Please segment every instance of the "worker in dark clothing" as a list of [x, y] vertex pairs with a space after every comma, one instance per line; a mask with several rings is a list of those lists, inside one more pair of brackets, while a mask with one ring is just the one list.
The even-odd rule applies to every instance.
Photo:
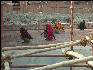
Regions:
[[25, 28], [21, 27], [20, 30], [21, 35], [21, 39], [25, 40], [24, 41], [24, 43], [29, 42], [31, 42], [29, 41], [33, 39], [31, 35], [29, 34]]
[[80, 25], [79, 23], [78, 27], [80, 30], [84, 30], [86, 28], [85, 21], [84, 19], [81, 23], [80, 21]]

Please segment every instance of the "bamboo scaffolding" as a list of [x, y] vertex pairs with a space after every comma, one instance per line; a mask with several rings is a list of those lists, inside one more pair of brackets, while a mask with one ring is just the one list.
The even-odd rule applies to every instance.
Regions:
[[[71, 7], [70, 5], [71, 13], [71, 17], [70, 30], [70, 41], [74, 41], [73, 28], [73, 6], [74, 4], [72, 0], [71, 2]], [[70, 46], [70, 50], [73, 50], [73, 46]], [[72, 70], [72, 67], [70, 67], [70, 70]]]
[[21, 54], [13, 55], [12, 54], [11, 59], [19, 57], [22, 57], [33, 54], [44, 52], [54, 50], [67, 47], [75, 45], [80, 43], [82, 41], [78, 40], [75, 42], [67, 44], [54, 47], [49, 48], [41, 49], [37, 51], [34, 51]]
[[69, 56], [61, 54], [52, 54], [50, 55], [35, 55], [23, 56], [26, 57], [69, 57]]
[[[86, 39], [89, 40], [91, 38], [87, 36], [86, 35]], [[93, 40], [90, 40], [91, 43], [93, 43]]]
[[86, 57], [78, 59], [66, 61], [61, 62], [54, 64], [49, 65], [42, 67], [31, 69], [29, 70], [46, 70], [53, 69], [64, 66], [70, 66], [74, 64], [81, 63], [89, 61], [92, 61], [93, 60], [93, 56], [90, 56]]
[[33, 49], [41, 49], [53, 47], [66, 44], [73, 42], [71, 41], [72, 42], [67, 42], [54, 44], [43, 45], [31, 46], [22, 46], [10, 47], [6, 47], [2, 48], [2, 51], [15, 50], [20, 50]]
[[92, 44], [92, 56], [93, 54], [93, 42]]
[[[76, 52], [70, 51], [68, 51], [62, 50], [62, 53], [65, 54], [73, 56], [79, 59], [82, 58], [86, 57], [85, 56]], [[92, 68], [93, 66], [93, 61], [88, 61], [88, 63]]]
[[83, 55], [76, 52], [70, 51], [68, 51], [62, 50], [62, 53], [65, 54], [73, 56], [77, 58], [83, 58], [84, 56]]

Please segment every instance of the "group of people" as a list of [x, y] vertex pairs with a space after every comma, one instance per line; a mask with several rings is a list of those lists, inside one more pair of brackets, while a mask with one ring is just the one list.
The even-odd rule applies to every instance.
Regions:
[[63, 30], [64, 32], [64, 26], [63, 26], [58, 22], [54, 22], [55, 26], [55, 27], [53, 28], [51, 24], [46, 24], [46, 28], [42, 34], [41, 32], [41, 35], [44, 34], [44, 36], [46, 39], [44, 40], [54, 40], [52, 39], [56, 40], [55, 37], [56, 32], [55, 29], [53, 29], [55, 28], [59, 30]]
[[[65, 31], [64, 26], [58, 22], [53, 23], [55, 24], [55, 27], [53, 28], [52, 25], [50, 24], [46, 24], [46, 27], [43, 33], [41, 33], [41, 35], [44, 34], [45, 40], [54, 40], [52, 39], [56, 40], [55, 37], [55, 32], [56, 34], [55, 29], [53, 29], [56, 28], [56, 29], [60, 30]], [[24, 42], [28, 42], [33, 39], [31, 35], [29, 34], [25, 28], [21, 27], [20, 30], [21, 35], [21, 39], [25, 40], [24, 41]], [[81, 21], [79, 25], [78, 26], [78, 27], [80, 30], [84, 30], [86, 28], [84, 19], [82, 23]]]
[[[55, 37], [54, 33], [55, 35], [55, 31], [51, 24], [46, 24], [46, 27], [43, 33], [41, 33], [41, 35], [44, 34], [45, 40], [54, 40], [52, 39], [56, 40]], [[24, 40], [24, 42], [30, 42], [30, 40], [34, 39], [32, 37], [23, 26], [22, 28], [21, 26], [20, 31], [21, 35], [20, 35], [22, 40]], [[55, 27], [60, 30], [62, 30], [60, 29], [64, 30], [64, 28], [60, 23], [56, 22], [55, 23]]]

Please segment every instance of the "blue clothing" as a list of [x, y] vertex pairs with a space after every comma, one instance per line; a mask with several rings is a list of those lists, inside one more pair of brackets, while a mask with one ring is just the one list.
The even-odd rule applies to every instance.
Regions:
[[56, 34], [54, 31], [53, 34]]

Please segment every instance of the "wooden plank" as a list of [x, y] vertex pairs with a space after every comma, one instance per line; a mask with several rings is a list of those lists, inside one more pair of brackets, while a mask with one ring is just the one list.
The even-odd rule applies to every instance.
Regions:
[[43, 45], [31, 46], [22, 46], [10, 47], [4, 47], [3, 46], [2, 51], [15, 50], [20, 50], [33, 49], [41, 49], [53, 47], [66, 44], [68, 43], [72, 43], [70, 42], [63, 42], [65, 43], [61, 43], [53, 44]]

